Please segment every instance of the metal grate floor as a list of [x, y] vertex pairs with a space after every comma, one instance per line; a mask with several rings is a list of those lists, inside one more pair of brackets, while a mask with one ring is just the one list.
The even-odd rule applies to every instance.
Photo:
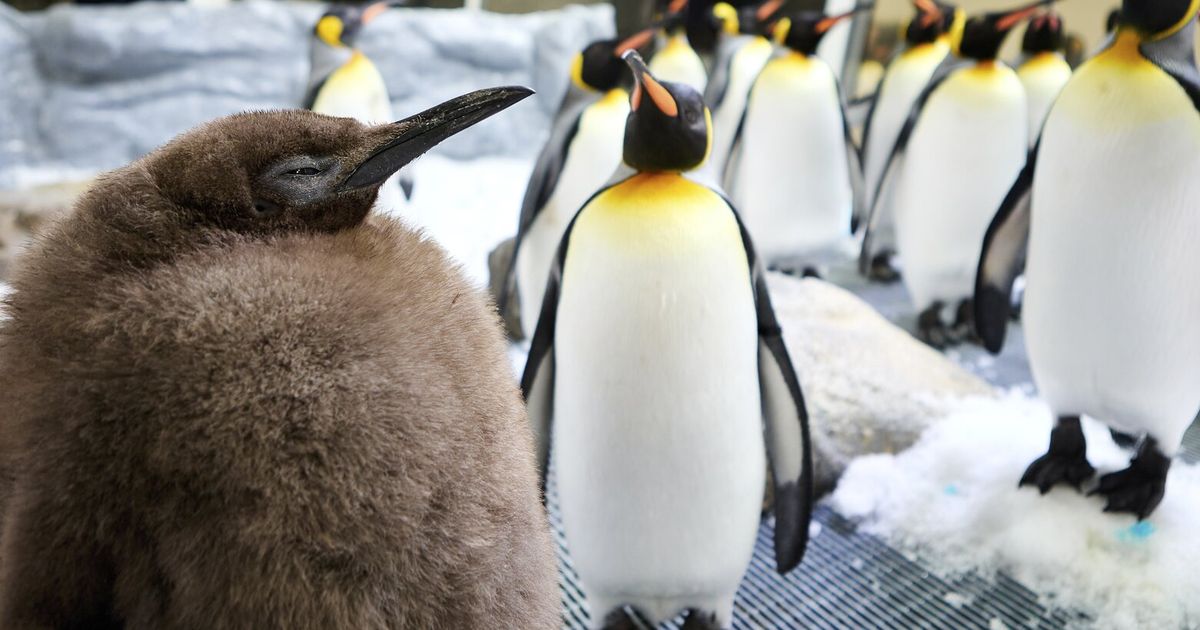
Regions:
[[[1028, 628], [1041, 630], [1063, 628], [1072, 617], [1060, 611], [1047, 609], [1038, 603], [1037, 595], [1004, 575], [992, 582], [969, 576], [951, 581], [942, 580], [876, 538], [855, 531], [854, 525], [823, 505], [817, 508], [814, 519], [820, 530], [812, 540], [803, 564], [786, 577], [774, 572], [771, 524], [762, 524], [755, 553], [736, 600], [734, 629], [776, 628], [853, 629], [861, 628], [902, 629]], [[549, 508], [559, 550], [564, 628], [587, 629], [590, 615], [567, 551], [553, 494]], [[679, 628], [679, 619], [662, 627]]]

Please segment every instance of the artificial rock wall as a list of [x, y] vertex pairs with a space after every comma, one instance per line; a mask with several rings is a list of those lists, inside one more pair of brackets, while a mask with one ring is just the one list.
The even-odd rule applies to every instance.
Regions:
[[[88, 6], [59, 5], [40, 13], [19, 13], [0, 3], [0, 189], [73, 178], [121, 166], [201, 122], [242, 110], [300, 107], [308, 80], [310, 31], [323, 5], [257, 0], [210, 8], [181, 3]], [[489, 155], [532, 155], [539, 149], [566, 84], [567, 66], [573, 53], [594, 39], [611, 36], [613, 21], [610, 5], [593, 5], [519, 16], [459, 10], [393, 9], [365, 27], [359, 47], [376, 63], [388, 84], [398, 118], [473, 89], [516, 83], [534, 88], [539, 95], [445, 143], [439, 150], [456, 158]]]

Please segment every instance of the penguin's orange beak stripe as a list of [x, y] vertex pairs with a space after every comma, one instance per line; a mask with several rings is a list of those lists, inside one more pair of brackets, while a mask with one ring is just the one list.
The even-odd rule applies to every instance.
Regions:
[[649, 75], [645, 75], [639, 81], [631, 98], [631, 108], [636, 111], [640, 107], [643, 90], [650, 97], [656, 108], [669, 117], [676, 117], [678, 113], [678, 105], [668, 91], [659, 82]]
[[1035, 6], [1019, 10], [1006, 15], [997, 21], [996, 28], [1001, 31], [1007, 31], [1037, 11], [1039, 7]]
[[673, 0], [668, 6], [668, 13], [674, 14], [678, 13], [684, 9], [688, 5], [688, 0]]
[[365, 25], [369, 23], [385, 12], [389, 8], [389, 3], [385, 1], [383, 2], [378, 2], [369, 6], [363, 11], [362, 22]]
[[650, 28], [637, 33], [618, 43], [614, 50], [614, 56], [621, 57], [627, 50], [643, 48], [653, 37], [656, 29]]
[[841, 21], [853, 15], [853, 12], [825, 18], [818, 22], [815, 29], [818, 34], [824, 33]]
[[922, 27], [927, 27], [943, 18], [943, 14], [940, 8], [931, 0], [914, 0], [914, 4], [922, 14], [921, 19], [921, 23]]
[[760, 6], [757, 10], [755, 14], [756, 19], [761, 22], [766, 20], [777, 12], [782, 6], [785, 0], [770, 0]]

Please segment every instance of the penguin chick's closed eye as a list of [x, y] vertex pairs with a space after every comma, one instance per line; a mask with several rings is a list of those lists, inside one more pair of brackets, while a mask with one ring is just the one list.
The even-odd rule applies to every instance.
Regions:
[[414, 124], [372, 127], [306, 112], [244, 114], [211, 124], [100, 180], [66, 219], [43, 235], [14, 277], [0, 340], [0, 628], [553, 628], [559, 623], [556, 560], [538, 490], [528, 426], [492, 307], [437, 245], [393, 220], [366, 216], [378, 185], [352, 189], [378, 140]]

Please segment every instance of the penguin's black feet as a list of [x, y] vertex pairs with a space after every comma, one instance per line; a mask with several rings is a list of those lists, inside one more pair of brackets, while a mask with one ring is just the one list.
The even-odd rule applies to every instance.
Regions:
[[918, 319], [918, 326], [917, 335], [920, 340], [932, 347], [939, 350], [943, 350], [955, 341], [951, 331], [941, 319], [941, 312], [945, 304], [939, 301], [934, 303], [919, 314]]
[[1019, 488], [1028, 485], [1036, 486], [1042, 494], [1046, 494], [1055, 484], [1063, 483], [1080, 490], [1083, 483], [1095, 475], [1095, 470], [1086, 459], [1086, 442], [1078, 415], [1058, 418], [1057, 425], [1052, 431], [1048, 452], [1030, 465], [1019, 482]]
[[803, 278], [808, 278], [823, 279], [822, 275], [817, 267], [811, 266], [804, 266], [801, 272]]
[[1137, 454], [1127, 469], [1102, 476], [1099, 485], [1089, 494], [1102, 494], [1108, 499], [1104, 512], [1135, 514], [1140, 521], [1146, 519], [1156, 508], [1164, 497], [1167, 474], [1172, 462], [1158, 447], [1155, 439], [1147, 437], [1139, 449]]
[[974, 300], [969, 298], [962, 301], [957, 308], [955, 321], [952, 329], [955, 340], [959, 342], [964, 342], [978, 344], [983, 343], [976, 330], [974, 315]]
[[703, 612], [697, 609], [689, 609], [686, 614], [680, 630], [722, 630], [718, 621], [715, 613]]
[[870, 265], [867, 271], [867, 276], [869, 280], [882, 283], [889, 284], [899, 281], [901, 277], [899, 270], [893, 265], [893, 253], [886, 251], [878, 254], [871, 260]]

